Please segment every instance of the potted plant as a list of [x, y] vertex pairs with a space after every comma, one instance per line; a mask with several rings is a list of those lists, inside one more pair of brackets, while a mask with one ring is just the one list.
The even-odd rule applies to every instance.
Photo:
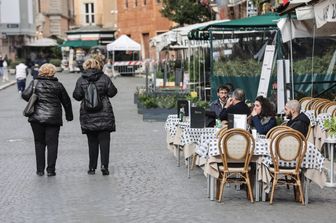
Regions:
[[146, 91], [145, 87], [141, 86], [142, 87], [137, 86], [139, 87], [136, 87], [136, 92], [134, 94], [134, 104], [137, 104], [140, 96], [142, 96]]
[[143, 120], [152, 121], [164, 121], [167, 119], [168, 115], [173, 114], [176, 112], [176, 96], [174, 95], [164, 95], [160, 96], [154, 95], [150, 95], [144, 102], [143, 116]]
[[55, 59], [50, 59], [50, 61], [49, 62], [54, 65], [56, 66], [56, 70], [57, 72], [61, 72], [63, 70], [61, 66], [62, 62], [60, 59], [54, 58]]
[[327, 133], [327, 138], [329, 138], [336, 139], [336, 116], [334, 116], [328, 119], [324, 120], [323, 125], [323, 126], [325, 129]]

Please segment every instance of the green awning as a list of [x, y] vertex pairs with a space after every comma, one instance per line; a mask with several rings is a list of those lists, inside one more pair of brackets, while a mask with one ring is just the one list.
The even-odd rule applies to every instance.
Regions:
[[234, 20], [223, 22], [214, 23], [206, 26], [201, 27], [191, 30], [188, 34], [188, 39], [208, 39], [209, 37], [208, 33], [210, 29], [212, 30], [235, 31], [239, 31], [262, 30], [273, 30], [277, 29], [277, 23], [281, 17], [276, 13], [269, 13], [258, 16], [255, 16]]
[[66, 42], [65, 40], [61, 46], [61, 47], [65, 47], [82, 48], [91, 48], [91, 47], [99, 45], [98, 42], [98, 40], [66, 40]]

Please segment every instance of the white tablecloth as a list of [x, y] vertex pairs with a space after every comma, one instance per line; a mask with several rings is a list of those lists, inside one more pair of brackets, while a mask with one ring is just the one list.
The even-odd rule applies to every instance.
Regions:
[[[203, 157], [207, 157], [208, 156], [212, 157], [220, 155], [218, 148], [218, 140], [215, 133], [205, 133], [201, 135], [200, 144], [196, 148], [196, 153]], [[303, 168], [309, 168], [321, 170], [323, 166], [324, 158], [322, 155], [315, 147], [312, 143], [308, 143], [307, 149], [302, 165]], [[263, 156], [262, 162], [268, 167], [272, 162], [268, 147], [269, 140], [262, 138], [258, 138], [256, 141], [256, 145], [254, 151], [254, 155], [259, 156]], [[295, 162], [280, 162], [280, 165], [289, 167], [293, 167], [295, 164]]]

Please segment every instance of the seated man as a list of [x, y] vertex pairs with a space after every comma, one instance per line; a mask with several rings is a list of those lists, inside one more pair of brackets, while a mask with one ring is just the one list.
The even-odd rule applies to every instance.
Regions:
[[248, 117], [251, 112], [250, 109], [246, 104], [245, 101], [245, 94], [243, 90], [238, 88], [233, 91], [232, 97], [227, 100], [226, 104], [219, 115], [220, 120], [227, 120], [228, 118], [228, 114], [246, 114]]
[[219, 118], [219, 115], [226, 103], [230, 90], [228, 86], [224, 85], [223, 86], [219, 86], [217, 89], [217, 93], [218, 99], [217, 99], [211, 103], [210, 108], [210, 109], [206, 111], [206, 119], [207, 117], [206, 125], [207, 127], [211, 127], [215, 126], [216, 120], [217, 119]]
[[292, 100], [287, 102], [284, 110], [286, 116], [289, 120], [286, 125], [300, 132], [305, 136], [307, 136], [310, 120], [304, 113], [300, 113], [300, 109], [301, 107], [299, 101], [295, 100]]

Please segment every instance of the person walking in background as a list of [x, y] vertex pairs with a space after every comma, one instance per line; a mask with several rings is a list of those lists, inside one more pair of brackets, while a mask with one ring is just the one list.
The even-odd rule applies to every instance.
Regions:
[[3, 76], [4, 68], [3, 66], [4, 60], [1, 54], [0, 56], [0, 78]]
[[[29, 117], [28, 121], [31, 125], [34, 137], [36, 160], [36, 165], [37, 169], [36, 174], [39, 176], [43, 176], [45, 167], [45, 151], [47, 147], [47, 166], [46, 170], [48, 176], [55, 176], [56, 174], [55, 170], [58, 148], [60, 126], [63, 126], [62, 117], [62, 106], [64, 107], [66, 120], [71, 122], [73, 119], [73, 115], [71, 101], [69, 96], [63, 85], [54, 76], [56, 72], [56, 67], [51, 64], [43, 64], [39, 70], [39, 74], [36, 78], [35, 92], [39, 98], [34, 106], [35, 107], [34, 114]], [[27, 89], [22, 94], [22, 98], [27, 101], [28, 101], [33, 92], [34, 81], [31, 81]]]
[[8, 70], [7, 66], [8, 68], [8, 65], [6, 59], [6, 57], [3, 61], [3, 77], [2, 82], [4, 82], [9, 81]]
[[[103, 175], [109, 175], [108, 164], [109, 166], [110, 137], [110, 133], [116, 131], [114, 113], [109, 98], [114, 97], [117, 93], [117, 89], [112, 82], [111, 79], [102, 72], [102, 65], [98, 60], [92, 59], [88, 59], [83, 64], [83, 73], [77, 81], [73, 94], [73, 98], [81, 102], [80, 109], [80, 121], [82, 133], [87, 135], [89, 151], [89, 167], [88, 174], [93, 175], [97, 167], [98, 154], [100, 148], [101, 158], [101, 170]], [[97, 96], [101, 103], [100, 109], [96, 111], [90, 111], [86, 106], [86, 97], [89, 93], [89, 86], [96, 89]]]
[[103, 70], [102, 70], [104, 74], [111, 78], [114, 77], [113, 71], [114, 73], [111, 59], [108, 59], [106, 64], [103, 66]]
[[276, 126], [276, 122], [274, 108], [267, 98], [265, 98], [262, 96], [258, 96], [255, 100], [254, 106], [250, 116], [248, 119], [251, 126], [252, 127], [254, 127], [259, 134], [266, 135], [269, 130], [275, 126]]
[[22, 62], [16, 66], [16, 75], [17, 87], [20, 95], [25, 89], [26, 81], [26, 79], [28, 72], [27, 66]]
[[38, 75], [39, 71], [39, 64], [34, 64], [34, 66], [32, 66], [31, 70], [31, 74], [34, 80]]

